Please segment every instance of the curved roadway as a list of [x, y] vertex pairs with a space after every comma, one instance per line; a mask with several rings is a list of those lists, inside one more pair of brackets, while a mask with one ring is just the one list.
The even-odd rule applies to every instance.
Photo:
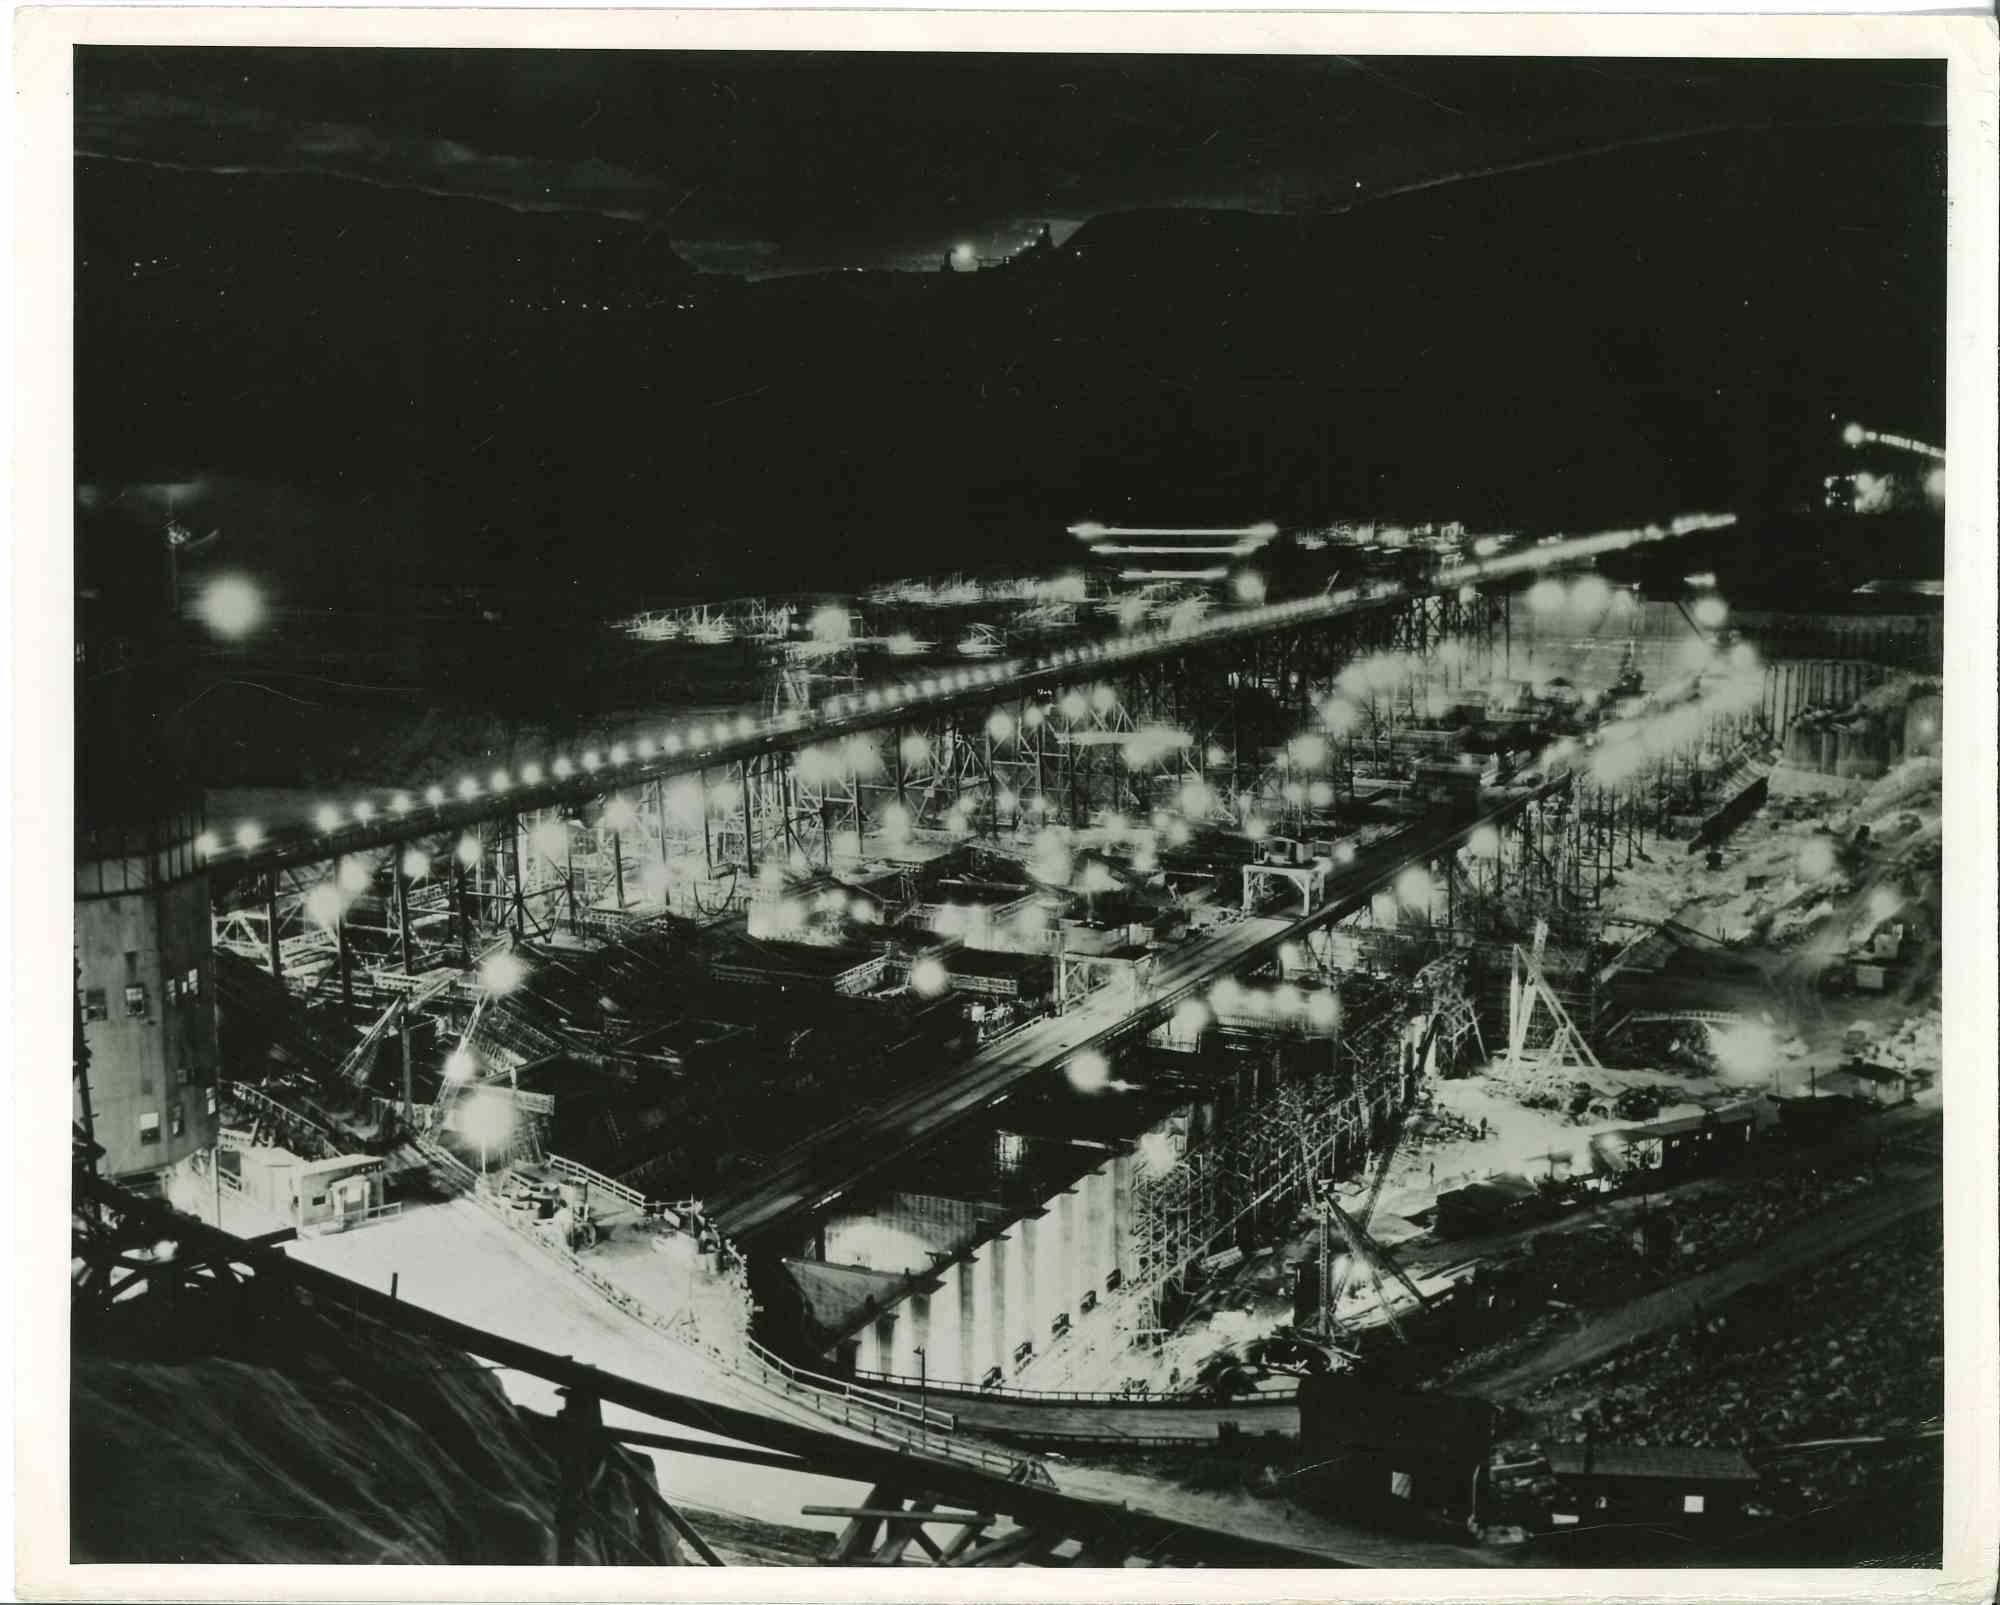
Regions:
[[891, 1380], [872, 1375], [860, 1378], [873, 1391], [897, 1394], [951, 1412], [959, 1430], [1029, 1448], [1089, 1444], [1101, 1449], [1128, 1446], [1136, 1450], [1215, 1443], [1227, 1436], [1298, 1438], [1300, 1413], [1294, 1391], [1216, 1404], [1164, 1395], [1140, 1400], [1100, 1395], [1035, 1394], [1031, 1389], [1005, 1393], [960, 1389], [923, 1389], [905, 1380]]

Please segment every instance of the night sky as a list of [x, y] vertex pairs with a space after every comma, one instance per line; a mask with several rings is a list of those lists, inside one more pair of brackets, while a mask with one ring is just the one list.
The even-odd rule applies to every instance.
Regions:
[[1942, 68], [1927, 64], [1284, 58], [180, 49], [84, 52], [77, 73], [77, 151], [215, 172], [331, 173], [413, 191], [479, 196], [524, 209], [596, 212], [660, 225], [681, 256], [703, 270], [764, 276], [836, 267], [929, 267], [956, 245], [1002, 255], [1046, 222], [1059, 243], [1092, 215], [1153, 205], [1324, 214], [1391, 192], [1603, 148], [1727, 128], [1943, 124]]
[[[1945, 189], [1941, 63], [89, 48], [76, 69], [77, 465], [80, 510], [146, 539], [162, 504], [217, 540], [199, 561], [245, 565], [293, 597], [414, 597], [440, 582], [546, 597], [552, 574], [585, 610], [614, 600], [856, 585], [901, 572], [1071, 562], [1073, 522], [1322, 525], [1339, 519], [1460, 520], [1481, 528], [1596, 529], [1727, 507], [1758, 529], [1823, 501], [1822, 478], [1847, 463], [1843, 421], [1942, 439]], [[1002, 258], [1047, 225], [1056, 245], [1000, 272], [938, 274], [949, 253]]]

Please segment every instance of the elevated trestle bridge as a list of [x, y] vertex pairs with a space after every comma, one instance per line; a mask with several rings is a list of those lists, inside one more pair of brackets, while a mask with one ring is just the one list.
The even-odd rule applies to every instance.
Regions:
[[[333, 966], [346, 996], [356, 963], [410, 974], [445, 960], [466, 962], [488, 933], [612, 927], [639, 911], [708, 914], [746, 902], [762, 876], [837, 869], [926, 840], [1029, 839], [1047, 827], [1166, 830], [1203, 821], [1283, 835], [1343, 794], [1422, 712], [1421, 699], [1480, 683], [1509, 652], [1509, 585], [1522, 576], [1729, 521], [1725, 516], [1583, 537], [1440, 570], [1420, 588], [1389, 581], [1209, 616], [1020, 657], [932, 669], [835, 695], [814, 708], [682, 722], [541, 762], [319, 804], [300, 822], [220, 821], [197, 842], [218, 907], [216, 940], [280, 976], [303, 965]], [[1423, 667], [1425, 678], [1374, 684], [1361, 670], [1385, 656]]]

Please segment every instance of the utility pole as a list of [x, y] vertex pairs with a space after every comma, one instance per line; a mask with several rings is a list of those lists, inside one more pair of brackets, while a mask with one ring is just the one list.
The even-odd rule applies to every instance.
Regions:
[[409, 1009], [406, 1001], [400, 1008], [398, 1020], [401, 1062], [402, 1116], [406, 1126], [414, 1126], [413, 1099], [413, 1072], [409, 1017]]

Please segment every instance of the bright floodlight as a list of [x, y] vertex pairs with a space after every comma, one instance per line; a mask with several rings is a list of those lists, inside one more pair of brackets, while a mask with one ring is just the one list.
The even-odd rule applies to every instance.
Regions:
[[1182, 1036], [1191, 1036], [1201, 1031], [1211, 1020], [1210, 1012], [1199, 1000], [1189, 999], [1182, 1002], [1176, 1010], [1173, 1020], [1175, 1031]]
[[524, 784], [531, 786], [539, 784], [543, 777], [543, 770], [539, 763], [531, 761], [522, 768], [522, 780]]
[[323, 927], [330, 929], [338, 924], [342, 910], [342, 902], [338, 889], [332, 883], [321, 883], [310, 891], [305, 900], [305, 909], [310, 918]]
[[1850, 447], [1858, 447], [1863, 444], [1867, 437], [1867, 430], [1857, 422], [1849, 422], [1843, 431], [1842, 437], [1846, 445]]
[[453, 1082], [459, 1082], [471, 1079], [477, 1068], [476, 1060], [470, 1050], [464, 1047], [459, 1047], [450, 1054], [445, 1063], [444, 1072], [446, 1079]]
[[456, 849], [456, 855], [460, 863], [469, 868], [477, 864], [480, 856], [480, 844], [475, 836], [468, 834], [461, 837]]
[[1558, 611], [1566, 604], [1567, 592], [1561, 581], [1551, 578], [1546, 578], [1535, 583], [1528, 591], [1526, 601], [1534, 613], [1547, 614]]
[[586, 772], [594, 772], [600, 765], [600, 756], [594, 748], [584, 752], [581, 762]]
[[603, 816], [605, 824], [614, 831], [621, 832], [632, 829], [639, 822], [636, 808], [629, 800], [621, 796], [612, 798], [605, 807]]
[[628, 761], [629, 750], [625, 744], [617, 743], [611, 747], [609, 756], [611, 762], [615, 765], [622, 765]]
[[514, 1128], [515, 1116], [512, 1098], [497, 1089], [488, 1088], [467, 1097], [457, 1108], [455, 1123], [462, 1137], [480, 1148], [483, 1164], [486, 1153], [507, 1146]]
[[1713, 643], [1698, 637], [1689, 637], [1681, 643], [1675, 654], [1678, 664], [1687, 670], [1698, 672], [1710, 666], [1715, 652]]
[[846, 608], [830, 604], [817, 610], [809, 620], [809, 630], [815, 640], [825, 643], [843, 642], [851, 638], [852, 630], [851, 614]]
[[1944, 466], [1939, 466], [1929, 471], [1925, 480], [1925, 491], [1933, 500], [1942, 501], [1945, 496], [1947, 475]]
[[339, 811], [331, 805], [323, 805], [316, 810], [314, 819], [317, 829], [323, 833], [330, 832], [336, 829], [339, 823]]
[[445, 795], [441, 786], [433, 785], [426, 788], [425, 797], [426, 803], [432, 807], [437, 807], [444, 802]]
[[1708, 1024], [1711, 1048], [1717, 1066], [1724, 1076], [1735, 1079], [1755, 1079], [1767, 1075], [1777, 1062], [1778, 1045], [1775, 1031], [1760, 1023], [1745, 1021], [1722, 1026]]
[[1692, 615], [1696, 622], [1705, 628], [1719, 628], [1728, 616], [1728, 606], [1719, 596], [1705, 595], [1696, 601], [1692, 610]]
[[1239, 600], [1250, 605], [1256, 605], [1264, 600], [1267, 588], [1262, 576], [1252, 570], [1242, 570], [1234, 579], [1234, 591]]
[[1302, 767], [1315, 768], [1324, 763], [1327, 757], [1327, 743], [1323, 737], [1310, 732], [1296, 738], [1292, 744], [1292, 758]]
[[515, 989], [527, 975], [527, 965], [513, 952], [501, 952], [490, 957], [480, 966], [479, 977], [481, 986], [490, 994], [503, 995]]
[[1808, 879], [1820, 879], [1832, 873], [1836, 860], [1832, 844], [1824, 838], [1816, 838], [1805, 843], [1798, 856], [1799, 874]]
[[560, 780], [568, 778], [573, 772], [573, 766], [570, 760], [565, 756], [561, 756], [554, 761], [553, 772], [556, 778]]
[[342, 892], [351, 897], [358, 897], [369, 889], [372, 883], [372, 875], [367, 866], [358, 859], [350, 857], [342, 862], [336, 878]]
[[496, 793], [504, 792], [508, 788], [511, 782], [507, 771], [503, 768], [496, 768], [489, 778], [489, 788]]
[[421, 849], [412, 847], [406, 850], [401, 860], [401, 870], [405, 879], [413, 881], [427, 877], [430, 871], [430, 857]]
[[921, 996], [934, 997], [942, 995], [949, 987], [949, 976], [943, 965], [935, 958], [922, 958], [912, 966], [910, 978], [913, 987]]
[[1488, 825], [1480, 827], [1474, 831], [1467, 846], [1474, 857], [1489, 858], [1497, 856], [1500, 846], [1500, 840], [1498, 832], [1494, 827]]
[[194, 845], [197, 854], [205, 858], [211, 856], [219, 849], [220, 841], [213, 831], [203, 831], [196, 837]]
[[457, 785], [457, 795], [464, 800], [470, 800], [477, 796], [478, 790], [478, 784], [469, 776], [461, 778]]
[[1086, 1051], [1073, 1057], [1065, 1066], [1065, 1073], [1073, 1089], [1080, 1093], [1093, 1094], [1104, 1090], [1110, 1082], [1110, 1067], [1103, 1055], [1094, 1051]]
[[262, 596], [250, 581], [239, 575], [224, 575], [212, 580], [202, 592], [198, 605], [199, 614], [205, 624], [218, 635], [233, 639], [243, 637], [257, 626], [263, 611]]
[[988, 735], [995, 741], [1004, 742], [1013, 734], [1014, 725], [1012, 717], [1003, 709], [996, 709], [990, 715], [986, 724]]
[[1570, 593], [1570, 605], [1578, 611], [1588, 613], [1600, 612], [1611, 604], [1612, 592], [1610, 585], [1600, 576], [1588, 573], [1577, 580]]
[[547, 859], [555, 861], [567, 855], [568, 835], [563, 826], [555, 821], [545, 819], [536, 825], [531, 833], [531, 842], [537, 852]]
[[253, 822], [244, 822], [238, 826], [235, 832], [235, 840], [239, 848], [247, 851], [255, 848], [260, 842], [262, 838], [261, 828]]
[[1422, 865], [1412, 865], [1401, 873], [1394, 886], [1398, 900], [1407, 906], [1428, 906], [1434, 890], [1432, 878]]

